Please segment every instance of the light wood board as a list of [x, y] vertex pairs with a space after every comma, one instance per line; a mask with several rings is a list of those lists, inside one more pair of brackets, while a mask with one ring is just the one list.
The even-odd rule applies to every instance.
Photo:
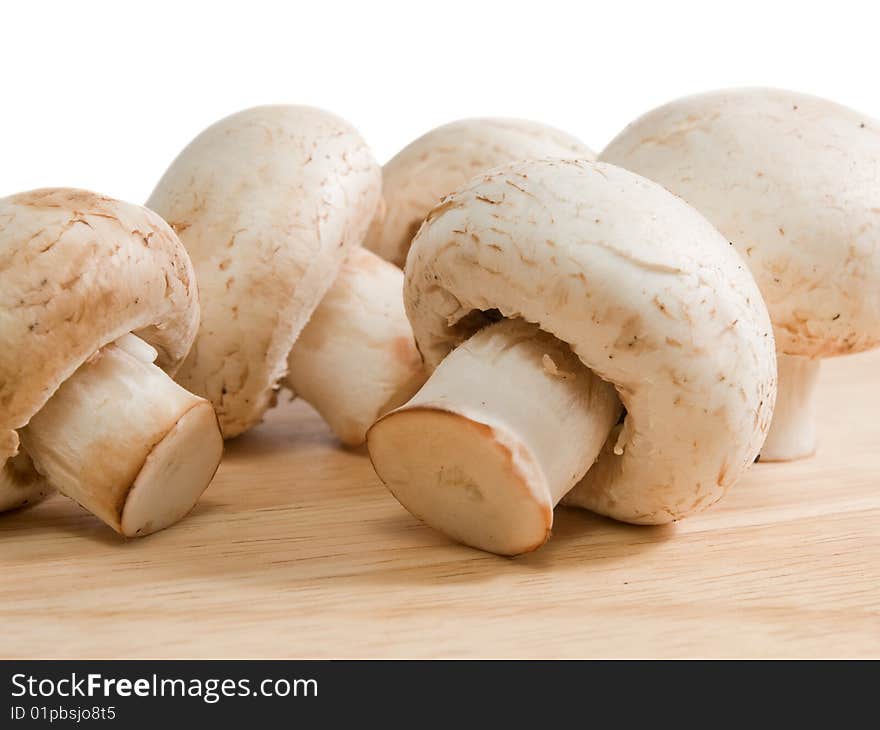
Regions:
[[538, 552], [511, 561], [452, 544], [407, 514], [376, 479], [365, 453], [340, 450], [318, 417], [302, 403], [282, 403], [258, 429], [230, 443], [218, 477], [192, 515], [179, 525], [147, 539], [124, 541], [68, 500], [56, 495], [35, 508], [0, 516], [0, 613], [6, 627], [0, 645], [2, 657], [453, 657], [880, 656], [880, 353], [826, 362], [821, 387], [821, 446], [815, 458], [789, 464], [757, 464], [721, 505], [673, 526], [658, 528], [626, 526], [579, 511], [558, 510], [552, 540]]

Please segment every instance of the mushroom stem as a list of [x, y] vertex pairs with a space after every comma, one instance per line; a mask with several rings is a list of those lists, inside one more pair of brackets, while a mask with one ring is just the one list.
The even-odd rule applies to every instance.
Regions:
[[211, 480], [219, 463], [223, 444], [211, 403], [184, 390], [153, 362], [156, 350], [130, 334], [100, 349], [66, 381], [20, 433], [22, 444], [38, 470], [51, 484], [125, 536], [140, 536], [155, 532], [178, 521], [189, 512]]
[[315, 407], [343, 443], [354, 446], [364, 443], [367, 428], [381, 415], [410, 398], [424, 382], [426, 377], [403, 305], [403, 271], [368, 251], [358, 248], [349, 255], [334, 283], [317, 308], [289, 354], [286, 384], [292, 391]]
[[777, 357], [777, 398], [769, 431], [760, 454], [761, 461], [790, 461], [810, 456], [815, 452], [817, 443], [815, 420], [815, 395], [821, 360], [780, 354]]
[[380, 419], [368, 432], [368, 448], [377, 473], [397, 499], [413, 514], [457, 541], [495, 553], [513, 555], [534, 550], [544, 543], [550, 534], [554, 506], [590, 468], [619, 418], [621, 406], [614, 387], [590, 372], [564, 343], [533, 325], [519, 320], [505, 320], [479, 331], [447, 356], [421, 390], [409, 402]]

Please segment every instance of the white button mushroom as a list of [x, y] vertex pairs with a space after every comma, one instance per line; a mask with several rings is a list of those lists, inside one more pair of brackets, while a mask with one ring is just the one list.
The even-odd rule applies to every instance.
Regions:
[[211, 403], [184, 390], [169, 377], [183, 359], [195, 336], [198, 319], [198, 300], [191, 265], [179, 240], [165, 222], [148, 210], [77, 189], [44, 189], [0, 199], [0, 270], [3, 276], [0, 315], [0, 441], [9, 446], [2, 452], [5, 485], [33, 470], [125, 536], [145, 535], [166, 527], [187, 514], [211, 480], [219, 463], [223, 445]]
[[172, 224], [192, 257], [201, 290], [202, 320], [196, 343], [177, 376], [180, 383], [214, 402], [225, 438], [234, 437], [256, 424], [273, 401], [280, 381], [311, 403], [325, 418], [343, 442], [362, 444], [366, 428], [382, 413], [409, 397], [423, 381], [422, 366], [402, 304], [403, 273], [367, 251], [357, 251], [380, 202], [381, 171], [363, 140], [348, 123], [324, 111], [308, 107], [270, 106], [246, 110], [221, 121], [201, 133], [178, 157], [160, 181], [147, 204]]
[[434, 129], [409, 144], [385, 165], [382, 171], [385, 214], [375, 217], [363, 246], [403, 268], [410, 243], [428, 212], [446, 195], [456, 190], [476, 175], [498, 166], [519, 160], [546, 157], [574, 157], [593, 160], [595, 154], [577, 139], [557, 129], [529, 120], [490, 118], [474, 118], [456, 121]]
[[772, 425], [761, 454], [762, 460], [788, 460], [808, 456], [816, 450], [814, 392], [821, 358], [862, 351], [880, 345], [880, 248], [877, 244], [880, 221], [880, 124], [856, 112], [823, 99], [781, 90], [749, 89], [717, 92], [682, 99], [650, 112], [626, 128], [602, 153], [602, 158], [659, 182], [703, 213], [740, 251], [756, 279], [772, 317], [778, 350], [779, 396]]
[[[756, 286], [738, 255], [702, 216], [654, 183], [608, 164], [550, 159], [515, 163], [475, 179], [432, 210], [414, 241], [407, 261], [405, 301], [419, 347], [433, 375], [411, 401], [381, 418], [368, 432], [368, 449], [379, 476], [408, 510], [458, 541], [500, 554], [515, 554], [538, 548], [550, 534], [553, 506], [573, 487], [565, 501], [628, 522], [654, 524], [672, 521], [716, 502], [756, 457], [776, 398], [774, 344], [769, 318]], [[619, 407], [614, 389], [628, 412], [621, 427], [615, 427]]]

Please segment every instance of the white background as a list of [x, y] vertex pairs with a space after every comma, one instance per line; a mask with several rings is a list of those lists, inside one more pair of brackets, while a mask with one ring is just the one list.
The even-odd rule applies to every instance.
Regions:
[[0, 7], [0, 120], [0, 195], [43, 186], [81, 186], [136, 202], [144, 201], [164, 169], [182, 147], [205, 126], [241, 108], [264, 103], [302, 103], [327, 107], [359, 127], [382, 163], [409, 141], [436, 125], [469, 115], [528, 116], [568, 130], [598, 150], [635, 116], [680, 95], [726, 86], [773, 85], [822, 95], [880, 117], [880, 34], [875, 3], [674, 2], [478, 2], [272, 2], [79, 2], [4, 2]]

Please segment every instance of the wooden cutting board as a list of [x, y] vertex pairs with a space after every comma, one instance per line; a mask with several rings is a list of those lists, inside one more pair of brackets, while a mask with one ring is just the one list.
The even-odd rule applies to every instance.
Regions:
[[34, 508], [0, 516], [0, 610], [7, 627], [0, 639], [1, 657], [429, 657], [880, 656], [880, 352], [832, 361], [822, 370], [820, 449], [814, 458], [790, 464], [757, 464], [722, 504], [677, 525], [659, 528], [626, 526], [581, 511], [558, 510], [552, 540], [538, 552], [516, 559], [499, 558], [451, 543], [407, 514], [376, 479], [365, 453], [339, 449], [320, 419], [302, 403], [282, 403], [258, 429], [231, 443], [218, 476], [193, 514], [178, 526], [148, 538], [126, 541], [59, 495]]

